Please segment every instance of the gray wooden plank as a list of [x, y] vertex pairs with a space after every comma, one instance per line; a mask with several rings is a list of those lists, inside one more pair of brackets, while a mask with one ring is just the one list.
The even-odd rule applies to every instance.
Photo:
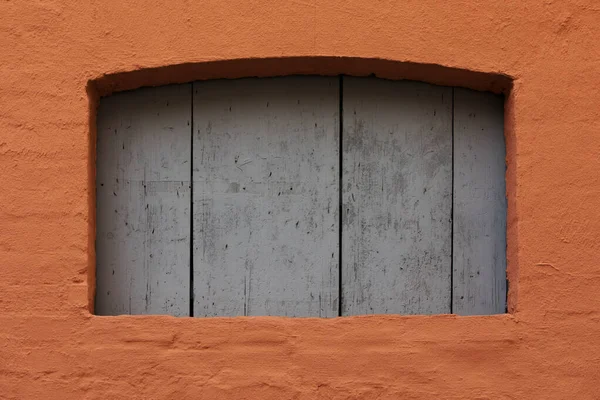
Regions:
[[503, 130], [503, 97], [492, 94], [457, 88], [455, 92], [454, 117], [454, 156], [453, 281], [453, 312], [462, 315], [495, 314], [505, 312], [506, 296], [506, 216], [505, 173], [505, 146]]
[[451, 89], [416, 82], [344, 77], [343, 86], [343, 134], [342, 285], [342, 315], [393, 313], [404, 314], [429, 314], [450, 312], [452, 170]]
[[96, 313], [102, 315], [133, 314], [168, 314], [176, 316], [189, 315], [190, 222], [191, 102], [191, 84], [142, 89], [118, 94], [100, 100], [97, 122], [97, 209], [96, 264], [97, 272]]
[[199, 316], [277, 315], [330, 317], [338, 315], [338, 230], [339, 152], [338, 79], [322, 77], [286, 77], [282, 78], [208, 81], [194, 83], [194, 170], [193, 174], [194, 250], [194, 315]]

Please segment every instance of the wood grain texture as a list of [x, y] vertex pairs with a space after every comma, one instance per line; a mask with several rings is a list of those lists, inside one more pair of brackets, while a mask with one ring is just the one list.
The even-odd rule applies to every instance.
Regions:
[[191, 85], [187, 84], [124, 92], [101, 100], [98, 112], [97, 167], [97, 226], [96, 249], [97, 276], [96, 313], [102, 315], [133, 314], [166, 314], [181, 316], [189, 314], [190, 202]]
[[416, 82], [343, 77], [343, 152], [342, 315], [394, 313], [405, 314], [425, 314], [448, 313], [450, 308], [451, 240], [451, 99], [451, 89]]
[[455, 88], [454, 143], [454, 157], [453, 282], [453, 313], [464, 315], [491, 314], [504, 313], [506, 305], [506, 205], [505, 172], [505, 146], [503, 128], [503, 98], [496, 95], [464, 89]]
[[193, 175], [194, 221], [194, 311], [196, 316], [273, 315], [330, 317], [338, 314], [338, 231], [339, 151], [338, 80], [334, 78], [314, 77], [287, 77], [283, 78], [199, 82], [194, 84], [194, 171]]

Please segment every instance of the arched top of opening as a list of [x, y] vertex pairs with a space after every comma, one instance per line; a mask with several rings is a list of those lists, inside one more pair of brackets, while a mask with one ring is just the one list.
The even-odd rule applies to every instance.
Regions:
[[172, 65], [105, 74], [90, 81], [90, 88], [94, 94], [101, 97], [116, 92], [134, 89], [145, 86], [157, 86], [176, 83], [183, 83], [201, 80], [298, 75], [326, 75], [373, 76], [395, 80], [412, 80], [447, 86], [455, 86], [484, 91], [507, 94], [512, 87], [512, 78], [502, 73], [466, 70], [434, 64], [428, 64], [372, 58], [342, 57], [322, 57], [299, 57], [248, 59], [236, 59]]

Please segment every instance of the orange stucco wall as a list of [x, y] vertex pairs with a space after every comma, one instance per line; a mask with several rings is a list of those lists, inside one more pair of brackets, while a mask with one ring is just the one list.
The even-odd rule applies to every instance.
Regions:
[[[447, 0], [335, 0], [285, 1], [263, 0], [152, 1], [0, 0], [0, 399], [218, 398], [241, 399], [387, 399], [600, 399], [600, 5], [597, 0]], [[509, 314], [483, 317], [431, 316], [375, 316], [330, 319], [242, 318], [193, 319], [150, 316], [97, 317], [90, 313], [94, 282], [94, 114], [98, 96], [129, 88], [218, 77], [280, 75], [295, 73], [377, 75], [506, 92], [506, 111], [508, 218]]]

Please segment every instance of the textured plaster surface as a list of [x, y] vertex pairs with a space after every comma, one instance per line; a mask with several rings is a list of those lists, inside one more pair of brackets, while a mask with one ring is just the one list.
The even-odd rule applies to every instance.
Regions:
[[[600, 7], [597, 0], [439, 1], [435, 0], [219, 1], [1, 0], [0, 5], [0, 399], [148, 399], [152, 398], [261, 399], [594, 399], [600, 396]], [[347, 74], [417, 79], [435, 83], [506, 92], [507, 186], [509, 201], [508, 234], [509, 314], [485, 317], [429, 316], [377, 316], [328, 319], [242, 318], [195, 319], [154, 316], [97, 317], [90, 313], [94, 284], [94, 114], [98, 96], [136, 87], [219, 77], [286, 75], [294, 73]]]

